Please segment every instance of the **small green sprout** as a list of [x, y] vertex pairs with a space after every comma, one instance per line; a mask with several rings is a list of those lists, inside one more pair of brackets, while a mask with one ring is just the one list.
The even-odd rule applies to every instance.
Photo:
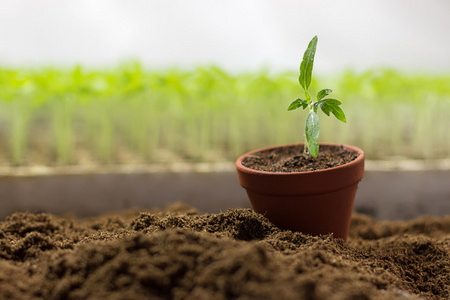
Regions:
[[319, 150], [319, 144], [318, 139], [320, 130], [319, 123], [319, 118], [317, 112], [319, 107], [328, 117], [332, 113], [339, 120], [346, 123], [346, 119], [344, 111], [338, 106], [342, 104], [339, 100], [331, 98], [324, 98], [333, 92], [331, 89], [323, 89], [318, 92], [315, 100], [312, 99], [308, 90], [311, 82], [312, 72], [318, 37], [314, 36], [304, 54], [300, 67], [299, 83], [303, 88], [305, 92], [305, 99], [297, 98], [288, 106], [288, 111], [294, 110], [300, 108], [300, 107], [304, 109], [309, 108], [310, 110], [305, 123], [305, 140], [304, 155], [306, 155], [309, 150], [310, 155], [315, 158], [317, 157]]

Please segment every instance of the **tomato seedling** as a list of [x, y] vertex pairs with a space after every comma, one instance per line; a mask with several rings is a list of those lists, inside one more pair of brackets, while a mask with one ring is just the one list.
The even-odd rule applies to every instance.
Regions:
[[338, 100], [333, 98], [325, 98], [332, 93], [332, 89], [323, 89], [318, 92], [315, 100], [310, 98], [309, 87], [311, 82], [314, 59], [318, 40], [318, 36], [315, 36], [310, 42], [304, 54], [300, 67], [299, 83], [303, 88], [305, 92], [305, 99], [298, 98], [292, 101], [288, 108], [288, 111], [294, 110], [300, 108], [306, 109], [309, 108], [310, 110], [305, 123], [305, 138], [304, 155], [307, 155], [308, 151], [312, 157], [316, 158], [319, 151], [319, 141], [318, 141], [320, 129], [319, 122], [319, 118], [317, 113], [319, 108], [328, 116], [330, 116], [330, 112], [339, 120], [346, 123], [346, 118], [343, 110], [339, 107], [342, 103]]

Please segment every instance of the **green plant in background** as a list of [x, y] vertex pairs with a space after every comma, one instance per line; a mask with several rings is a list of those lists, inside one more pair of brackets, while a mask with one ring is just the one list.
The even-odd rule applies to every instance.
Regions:
[[323, 89], [319, 91], [316, 97], [316, 100], [311, 99], [309, 88], [312, 78], [312, 72], [318, 39], [316, 35], [310, 42], [304, 54], [300, 67], [299, 83], [303, 87], [305, 94], [305, 99], [298, 98], [291, 102], [288, 108], [289, 111], [297, 109], [301, 107], [305, 109], [309, 107], [310, 111], [306, 118], [305, 125], [305, 138], [304, 155], [306, 155], [308, 151], [312, 157], [316, 158], [319, 151], [319, 137], [320, 129], [319, 118], [317, 114], [319, 107], [328, 117], [332, 113], [339, 120], [346, 123], [346, 118], [344, 112], [339, 106], [342, 104], [339, 100], [331, 98], [324, 98], [333, 92], [331, 89]]
[[[112, 69], [64, 68], [0, 68], [0, 165], [59, 165], [93, 163], [98, 164], [159, 163], [179, 161], [233, 161], [242, 153], [268, 145], [295, 143], [298, 139], [298, 127], [306, 122], [306, 115], [289, 114], [279, 109], [279, 101], [297, 93], [299, 87], [295, 71], [272, 74], [265, 70], [246, 73], [230, 73], [216, 66], [204, 66], [189, 70], [173, 69], [147, 70], [137, 63], [118, 66]], [[320, 118], [320, 139], [354, 145], [364, 149], [368, 159], [383, 159], [397, 157], [416, 159], [448, 158], [450, 154], [449, 118], [450, 104], [450, 76], [443, 74], [414, 74], [385, 69], [373, 69], [363, 72], [348, 71], [328, 77], [313, 76], [307, 90], [318, 91], [325, 81], [334, 87], [336, 99], [345, 99], [345, 113], [349, 126], [337, 126], [334, 118]]]

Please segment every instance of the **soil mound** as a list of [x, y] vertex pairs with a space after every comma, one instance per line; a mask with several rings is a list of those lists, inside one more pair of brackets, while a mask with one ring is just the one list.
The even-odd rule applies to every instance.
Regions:
[[175, 205], [161, 211], [134, 212], [128, 211], [86, 219], [45, 214], [15, 213], [0, 223], [0, 299], [7, 299], [398, 299], [448, 299], [450, 287], [450, 217], [440, 218], [426, 217], [406, 222], [380, 222], [358, 214], [353, 216], [349, 243], [326, 236], [316, 237], [278, 229], [263, 217], [248, 209], [232, 209], [220, 214], [198, 214], [194, 209], [181, 205]]

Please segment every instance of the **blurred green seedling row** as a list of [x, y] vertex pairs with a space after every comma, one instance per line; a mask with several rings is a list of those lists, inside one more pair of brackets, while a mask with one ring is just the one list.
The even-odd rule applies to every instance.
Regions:
[[[246, 73], [230, 73], [216, 66], [199, 67], [191, 70], [172, 69], [160, 70], [147, 70], [138, 63], [131, 63], [106, 70], [94, 70], [78, 66], [72, 69], [56, 68], [0, 68], [0, 164], [17, 166], [38, 164], [51, 165], [65, 165], [89, 162], [111, 164], [135, 162], [144, 163], [167, 162], [176, 160], [191, 161], [231, 161], [244, 152], [255, 148], [304, 141], [304, 137], [300, 136], [305, 120], [297, 115], [287, 112], [285, 108], [300, 92], [297, 72], [272, 74], [266, 70]], [[331, 76], [316, 75], [311, 84], [312, 90], [324, 85], [336, 91], [334, 96], [341, 100], [348, 121], [344, 125], [331, 117], [321, 121], [320, 141], [352, 144], [364, 149], [369, 159], [388, 159], [394, 157], [417, 159], [438, 159], [450, 156], [450, 75], [412, 74], [384, 69], [375, 69], [360, 73], [349, 71]]]

